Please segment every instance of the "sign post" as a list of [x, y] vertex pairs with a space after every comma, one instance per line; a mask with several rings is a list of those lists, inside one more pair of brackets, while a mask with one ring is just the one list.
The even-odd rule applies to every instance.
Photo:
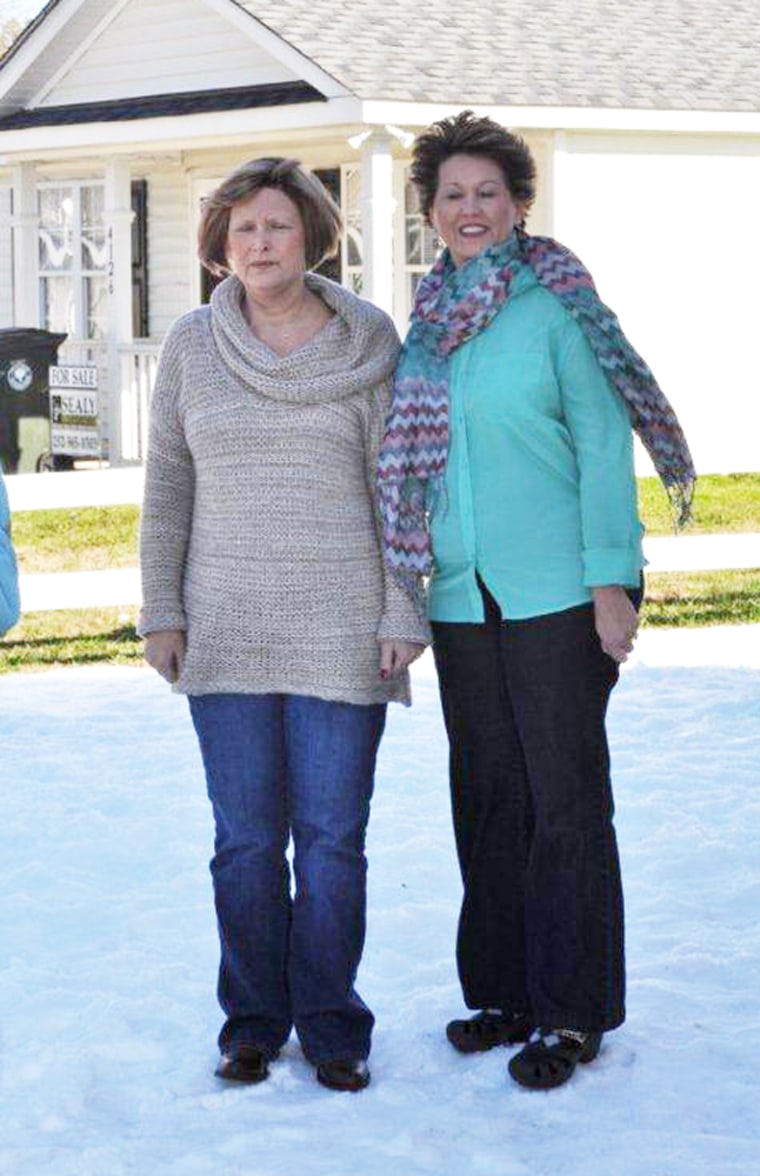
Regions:
[[98, 368], [94, 365], [54, 365], [49, 368], [51, 438], [51, 451], [53, 455], [65, 455], [75, 457], [99, 458], [102, 454], [98, 429]]

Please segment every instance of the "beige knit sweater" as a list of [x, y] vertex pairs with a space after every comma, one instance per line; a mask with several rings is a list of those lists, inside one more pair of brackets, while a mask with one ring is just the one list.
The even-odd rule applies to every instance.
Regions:
[[426, 643], [430, 635], [405, 593], [383, 572], [374, 495], [376, 459], [390, 397], [390, 383], [399, 344], [391, 319], [375, 307], [330, 281], [309, 273], [307, 283], [336, 313], [312, 341], [282, 358], [255, 339], [241, 311], [242, 286], [236, 277], [227, 278], [214, 292], [211, 303], [178, 320], [164, 341], [152, 403], [141, 539], [143, 603], [138, 630], [142, 635], [165, 628], [186, 630], [186, 659], [176, 689], [184, 693], [296, 693], [361, 704], [391, 700], [409, 701], [408, 674], [382, 683], [379, 677], [379, 638], [393, 638]]

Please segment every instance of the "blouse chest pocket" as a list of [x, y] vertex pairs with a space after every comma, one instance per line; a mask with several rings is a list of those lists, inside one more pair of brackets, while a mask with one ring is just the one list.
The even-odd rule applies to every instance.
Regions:
[[468, 396], [468, 409], [483, 419], [497, 423], [517, 417], [532, 417], [536, 415], [561, 416], [561, 398], [550, 355], [539, 352], [521, 352], [508, 349], [493, 349], [477, 361], [467, 374]]

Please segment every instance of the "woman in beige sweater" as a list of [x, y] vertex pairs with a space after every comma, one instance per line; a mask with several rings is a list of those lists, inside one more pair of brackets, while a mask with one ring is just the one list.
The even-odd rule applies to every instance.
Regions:
[[[372, 1015], [354, 988], [365, 927], [365, 840], [376, 754], [390, 699], [409, 703], [408, 666], [429, 638], [408, 597], [383, 573], [373, 481], [399, 342], [386, 314], [311, 270], [337, 248], [340, 214], [320, 183], [291, 160], [263, 159], [246, 164], [224, 181], [204, 206], [199, 238], [201, 262], [215, 274], [227, 274], [207, 305], [178, 320], [165, 339], [152, 406], [141, 545], [144, 602], [140, 620], [147, 661], [179, 691], [187, 694], [202, 753], [217, 832], [211, 868], [221, 945], [218, 995], [226, 1017], [220, 1036], [220, 1078], [260, 1082], [294, 1027], [320, 1082], [332, 1088], [356, 1090], [367, 1085]], [[294, 895], [285, 853], [291, 835], [294, 847]]]

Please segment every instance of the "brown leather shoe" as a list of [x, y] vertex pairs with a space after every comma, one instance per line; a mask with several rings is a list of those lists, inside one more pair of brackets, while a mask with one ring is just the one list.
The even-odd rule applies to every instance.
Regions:
[[452, 1020], [446, 1027], [446, 1034], [449, 1041], [459, 1052], [466, 1053], [484, 1052], [501, 1045], [512, 1045], [527, 1041], [531, 1034], [533, 1027], [529, 1018], [523, 1014], [510, 1014], [482, 1011], [467, 1019]]
[[228, 1052], [222, 1054], [215, 1075], [221, 1079], [233, 1082], [253, 1084], [263, 1081], [269, 1077], [268, 1058], [257, 1046], [246, 1044], [241, 1044], [231, 1048]]
[[348, 1060], [336, 1060], [318, 1064], [316, 1072], [317, 1080], [323, 1085], [334, 1090], [355, 1092], [366, 1088], [370, 1081], [370, 1072], [366, 1061], [362, 1059], [350, 1059]]

